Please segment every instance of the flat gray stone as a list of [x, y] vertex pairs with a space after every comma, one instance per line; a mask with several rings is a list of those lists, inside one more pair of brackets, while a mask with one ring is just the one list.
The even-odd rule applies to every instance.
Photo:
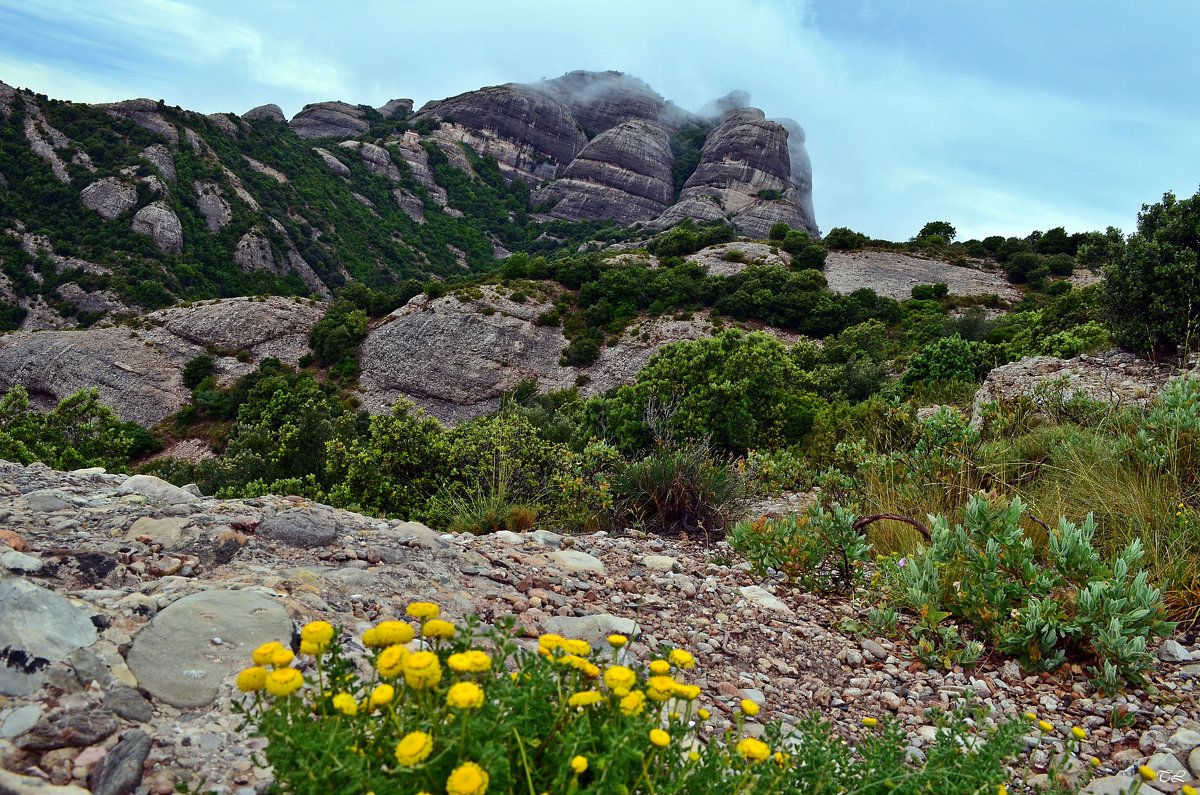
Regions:
[[753, 586], [744, 586], [739, 589], [742, 596], [754, 604], [768, 610], [785, 614], [792, 614], [793, 610], [776, 597], [761, 587], [752, 585]]
[[1169, 741], [1172, 746], [1180, 750], [1189, 751], [1196, 747], [1200, 746], [1200, 732], [1192, 729], [1181, 728], [1172, 734]]
[[1188, 766], [1195, 777], [1200, 779], [1200, 746], [1191, 750], [1188, 757]]
[[[1136, 781], [1131, 776], [1114, 775], [1094, 779], [1081, 791], [1081, 795], [1127, 795]], [[1151, 795], [1164, 792], [1143, 782], [1139, 792]]]
[[889, 653], [877, 642], [870, 639], [865, 639], [860, 644], [864, 651], [876, 660], [881, 661], [885, 661]]
[[24, 733], [33, 727], [40, 719], [43, 713], [41, 705], [37, 704], [27, 704], [8, 711], [0, 723], [0, 737], [7, 739], [12, 739]]
[[1192, 777], [1186, 766], [1173, 753], [1164, 752], [1155, 754], [1147, 760], [1146, 765], [1159, 773], [1159, 781], [1153, 782], [1155, 787], [1166, 792], [1177, 792], [1185, 783], [1189, 783]]
[[155, 476], [138, 474], [128, 478], [117, 488], [116, 495], [140, 494], [148, 499], [172, 505], [196, 502], [199, 498], [187, 491]]
[[152, 741], [147, 733], [138, 728], [125, 733], [118, 742], [91, 771], [88, 777], [88, 783], [94, 795], [129, 795], [138, 785], [142, 779], [144, 763], [151, 749]]
[[153, 706], [137, 690], [131, 687], [124, 686], [116, 688], [106, 693], [102, 704], [119, 716], [127, 720], [143, 723], [150, 721], [153, 716]]
[[640, 635], [641, 629], [634, 620], [604, 613], [581, 617], [559, 616], [550, 617], [542, 623], [546, 632], [557, 634], [567, 638], [583, 639], [596, 648], [606, 643], [607, 635], [620, 634], [632, 639]]
[[125, 536], [127, 540], [135, 540], [141, 537], [149, 538], [151, 542], [162, 544], [165, 549], [172, 550], [179, 548], [184, 529], [190, 523], [190, 518], [163, 518], [141, 517], [132, 523]]
[[264, 520], [258, 527], [257, 534], [260, 538], [277, 541], [286, 545], [301, 548], [311, 548], [330, 545], [339, 535], [341, 527], [333, 510], [313, 507], [287, 509]]
[[17, 746], [27, 750], [46, 751], [61, 748], [81, 748], [92, 745], [108, 737], [116, 731], [117, 723], [112, 713], [100, 706], [81, 710], [64, 710], [45, 716], [18, 740]]
[[[292, 634], [292, 622], [282, 605], [261, 594], [247, 591], [213, 590], [183, 597], [162, 610], [135, 637], [126, 661], [140, 685], [154, 698], [180, 708], [203, 707], [215, 700], [221, 682], [246, 665], [254, 648], [268, 641], [288, 642]], [[212, 643], [213, 638], [220, 638], [221, 644]]]
[[655, 571], [666, 572], [677, 571], [680, 567], [679, 561], [672, 557], [664, 555], [645, 555], [642, 560], [642, 565], [647, 568]]
[[0, 565], [10, 571], [20, 574], [35, 575], [41, 572], [44, 566], [43, 562], [38, 558], [16, 551], [10, 551], [0, 555]]
[[551, 560], [564, 572], [591, 572], [603, 575], [607, 572], [602, 561], [587, 553], [576, 550], [557, 550], [550, 554]]
[[38, 689], [44, 680], [44, 670], [52, 663], [62, 660], [74, 650], [94, 643], [98, 637], [89, 609], [79, 602], [64, 597], [21, 578], [8, 576], [0, 578], [0, 670], [0, 695], [26, 695]]
[[24, 497], [28, 511], [47, 513], [64, 510], [73, 507], [60, 493], [52, 490], [30, 492]]
[[1166, 639], [1160, 646], [1157, 653], [1160, 660], [1167, 662], [1190, 662], [1192, 658], [1191, 652], [1185, 647], [1174, 639]]

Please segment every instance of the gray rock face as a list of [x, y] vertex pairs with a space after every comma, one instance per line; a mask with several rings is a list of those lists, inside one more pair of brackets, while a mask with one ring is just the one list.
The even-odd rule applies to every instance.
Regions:
[[91, 772], [88, 778], [89, 787], [94, 795], [127, 795], [133, 792], [142, 779], [143, 767], [151, 749], [152, 741], [149, 735], [141, 730], [135, 729], [125, 733], [115, 746]]
[[264, 595], [250, 591], [213, 590], [186, 596], [161, 611], [134, 639], [126, 661], [140, 684], [155, 698], [178, 708], [201, 708], [215, 699], [220, 683], [246, 663], [251, 651], [266, 640], [275, 639], [286, 642], [292, 634], [292, 623], [284, 607]]
[[172, 505], [194, 502], [198, 499], [195, 495], [179, 487], [152, 475], [139, 474], [132, 476], [125, 480], [117, 490], [117, 495], [134, 494], [139, 494], [152, 501]]
[[82, 312], [97, 313], [108, 313], [125, 311], [130, 308], [122, 302], [117, 294], [106, 290], [87, 292], [72, 281], [58, 286], [57, 291], [62, 298]]
[[181, 372], [186, 363], [210, 346], [232, 354], [243, 349], [251, 353], [251, 362], [241, 363], [230, 356], [217, 358], [217, 374], [226, 377], [236, 377], [252, 370], [256, 362], [270, 355], [292, 364], [308, 351], [307, 336], [323, 312], [322, 305], [301, 300], [270, 298], [265, 301], [237, 298], [178, 307], [144, 315], [147, 327], [135, 333], [126, 327], [95, 328], [84, 331], [22, 332], [0, 336], [0, 390], [15, 384], [25, 385], [38, 407], [47, 408], [82, 388], [97, 387], [102, 401], [113, 407], [122, 419], [152, 426], [187, 403], [189, 392], [182, 384]]
[[610, 218], [623, 225], [648, 221], [660, 215], [673, 199], [672, 173], [673, 157], [668, 134], [662, 127], [643, 121], [627, 121], [600, 134], [586, 145], [580, 153], [562, 172], [560, 178], [534, 194], [534, 203], [555, 202], [551, 216], [568, 220]]
[[336, 511], [315, 507], [307, 507], [284, 511], [268, 518], [261, 523], [257, 532], [259, 537], [270, 540], [275, 540], [287, 545], [300, 548], [310, 548], [328, 545], [337, 538], [340, 528]]
[[183, 252], [183, 232], [181, 223], [173, 211], [164, 202], [154, 202], [138, 211], [133, 218], [132, 227], [134, 232], [149, 235], [160, 250], [169, 254], [178, 254]]
[[107, 104], [97, 106], [114, 116], [130, 120], [147, 130], [163, 137], [169, 142], [172, 148], [177, 148], [179, 143], [179, 134], [177, 129], [160, 114], [158, 101], [142, 98]]
[[349, 167], [331, 153], [325, 149], [318, 147], [313, 149], [322, 159], [327, 166], [335, 173], [342, 177], [348, 178], [352, 175]]
[[548, 158], [559, 164], [569, 163], [583, 149], [587, 139], [568, 107], [546, 93], [527, 86], [508, 84], [472, 91], [437, 102], [427, 103], [418, 114], [418, 118], [427, 117], [443, 120], [449, 117], [457, 124], [480, 133], [486, 138], [496, 138], [516, 145], [517, 151], [510, 157], [503, 158], [498, 154], [497, 159], [520, 171], [532, 172], [532, 161], [538, 158]]
[[207, 228], [211, 232], [217, 233], [232, 220], [232, 208], [222, 195], [222, 191], [218, 183], [210, 180], [195, 182], [193, 187], [197, 197], [196, 203], [199, 211], [204, 216]]
[[233, 114], [219, 113], [209, 114], [207, 117], [217, 128], [230, 137], [235, 138], [241, 133], [240, 123], [237, 118]]
[[233, 257], [234, 261], [241, 270], [249, 272], [260, 271], [279, 272], [274, 257], [270, 243], [266, 237], [259, 232], [251, 231], [241, 237], [236, 245]]
[[80, 196], [84, 205], [100, 214], [106, 220], [112, 220], [131, 210], [137, 203], [137, 193], [135, 187], [114, 177], [107, 177], [90, 184], [82, 190]]
[[401, 174], [387, 150], [374, 144], [364, 143], [359, 148], [364, 164], [369, 171], [383, 176], [394, 182], [401, 180]]
[[575, 118], [589, 134], [596, 135], [630, 120], [655, 121], [667, 127], [674, 127], [686, 114], [668, 103], [647, 84], [636, 78], [617, 71], [595, 72], [581, 70], [568, 73], [561, 77], [532, 84], [531, 88], [545, 92], [569, 108]]
[[242, 114], [241, 118], [250, 121], [265, 120], [285, 124], [287, 120], [279, 106], [272, 103], [258, 106]]
[[16, 93], [14, 88], [0, 81], [0, 116], [7, 118], [12, 112], [13, 99]]
[[404, 98], [392, 99], [376, 110], [386, 119], [401, 119], [412, 113], [414, 104], [412, 99]]
[[365, 117], [366, 113], [362, 107], [338, 101], [330, 101], [306, 105], [289, 123], [292, 130], [302, 138], [306, 139], [338, 136], [345, 137], [354, 137], [368, 130], [369, 124]]
[[178, 178], [173, 157], [168, 149], [163, 144], [154, 144], [144, 149], [140, 154], [142, 158], [158, 169], [163, 179], [169, 182], [174, 182]]
[[0, 647], [0, 695], [23, 695], [35, 691], [43, 683], [46, 666], [65, 658], [73, 651], [94, 643], [98, 636], [88, 611], [79, 603], [17, 577], [2, 576], [0, 580], [0, 625]]
[[[801, 206], [812, 199], [802, 197], [798, 186], [793, 183], [788, 130], [781, 124], [766, 120], [762, 112], [753, 108], [742, 108], [728, 114], [720, 126], [709, 135], [702, 150], [700, 163], [681, 191], [679, 202], [667, 210], [652, 226], [664, 229], [689, 216], [701, 221], [726, 220], [744, 234], [766, 237], [771, 225], [782, 221], [794, 228], [818, 234], [814, 218], [804, 216]], [[762, 198], [759, 194], [764, 191], [780, 197], [776, 199]]]

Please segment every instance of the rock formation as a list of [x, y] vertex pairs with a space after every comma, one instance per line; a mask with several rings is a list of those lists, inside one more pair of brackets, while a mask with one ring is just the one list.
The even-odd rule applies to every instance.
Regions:
[[132, 121], [147, 130], [161, 136], [167, 140], [173, 149], [179, 146], [179, 133], [175, 126], [165, 119], [160, 111], [159, 103], [149, 99], [141, 98], [106, 104], [98, 105], [104, 110], [114, 116]]
[[534, 204], [548, 202], [554, 205], [550, 212], [551, 216], [570, 220], [610, 218], [623, 225], [638, 223], [661, 214], [673, 199], [672, 168], [674, 161], [668, 134], [663, 128], [645, 121], [636, 120], [624, 122], [601, 133], [587, 144], [574, 160], [561, 171], [560, 178], [534, 193]]
[[686, 118], [686, 113], [667, 102], [645, 82], [617, 71], [595, 72], [578, 70], [550, 80], [545, 80], [529, 86], [552, 96], [567, 107], [589, 136], [594, 136], [627, 121], [639, 120], [657, 123], [666, 128], [673, 128]]
[[166, 203], [159, 201], [142, 208], [133, 216], [132, 227], [134, 232], [149, 235], [160, 250], [169, 254], [178, 254], [183, 252], [183, 230], [179, 219]]
[[391, 99], [377, 110], [384, 119], [401, 119], [411, 114], [413, 109], [413, 100], [407, 98]]
[[213, 180], [196, 181], [193, 187], [197, 197], [196, 204], [199, 211], [204, 216], [207, 227], [210, 232], [218, 232], [232, 220], [232, 208], [223, 196], [220, 185]]
[[282, 109], [277, 105], [272, 103], [258, 106], [242, 114], [242, 118], [248, 121], [257, 121], [262, 120], [280, 123], [288, 123], [284, 115]]
[[338, 101], [329, 101], [306, 105], [289, 123], [292, 130], [302, 138], [349, 137], [360, 135], [368, 129], [369, 123], [366, 119], [366, 112], [362, 107]]
[[137, 205], [137, 192], [134, 186], [113, 177], [107, 177], [90, 184], [82, 190], [80, 196], [84, 205], [100, 214], [106, 220], [112, 220], [124, 214]]

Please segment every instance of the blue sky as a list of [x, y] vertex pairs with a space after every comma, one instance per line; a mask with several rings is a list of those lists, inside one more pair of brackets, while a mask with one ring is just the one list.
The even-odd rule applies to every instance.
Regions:
[[411, 0], [364, 0], [351, 4], [273, 0], [0, 0], [0, 80], [63, 99], [96, 102], [143, 96], [204, 112], [243, 111], [265, 102], [277, 102], [290, 117], [305, 103], [333, 98], [376, 105], [398, 96], [422, 102], [490, 84], [552, 77], [574, 69], [619, 69], [643, 78], [665, 96], [692, 110], [734, 89], [744, 89], [769, 116], [793, 118], [805, 127], [814, 171], [814, 202], [820, 227], [848, 226], [876, 237], [907, 239], [929, 220], [949, 220], [964, 237], [1017, 234], [1064, 224], [1069, 231], [1133, 227], [1139, 207], [1170, 190], [1191, 197], [1200, 183], [1200, 3], [1084, 0], [611, 0], [601, 3], [572, 0], [459, 0], [451, 5]]

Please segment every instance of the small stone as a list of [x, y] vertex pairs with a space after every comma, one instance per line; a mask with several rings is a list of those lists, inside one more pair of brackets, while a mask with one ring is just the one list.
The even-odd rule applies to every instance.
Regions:
[[139, 728], [125, 733], [115, 746], [91, 772], [87, 780], [94, 795], [129, 795], [140, 783], [143, 773], [143, 767], [152, 745], [151, 737]]
[[27, 704], [13, 709], [4, 714], [0, 727], [0, 737], [11, 739], [23, 734], [34, 726], [42, 716], [43, 711], [41, 706], [37, 704]]
[[1192, 776], [1183, 763], [1172, 753], [1158, 753], [1149, 758], [1145, 764], [1160, 774], [1159, 778], [1154, 784], [1157, 788], [1167, 792], [1177, 792]]
[[15, 551], [22, 552], [27, 549], [27, 544], [19, 534], [14, 531], [6, 529], [0, 529], [0, 544], [6, 545]]
[[1200, 732], [1190, 729], [1180, 729], [1171, 735], [1169, 741], [1171, 745], [1180, 750], [1190, 750], [1200, 746]]
[[864, 651], [873, 659], [881, 662], [885, 660], [888, 655], [886, 650], [877, 642], [870, 639], [861, 641], [860, 645]]
[[601, 560], [583, 551], [565, 550], [557, 550], [550, 555], [552, 561], [560, 567], [565, 573], [591, 572], [602, 575], [606, 574], [606, 568]]
[[106, 694], [103, 700], [104, 706], [111, 710], [120, 717], [134, 722], [145, 723], [150, 721], [153, 716], [153, 708], [150, 702], [135, 689], [131, 687], [117, 687]]
[[1167, 662], [1191, 662], [1191, 652], [1174, 639], [1166, 639], [1160, 646], [1158, 650], [1158, 656], [1160, 660]]
[[41, 573], [44, 565], [40, 559], [15, 550], [0, 555], [0, 566], [18, 574], [35, 575]]
[[594, 648], [599, 648], [606, 643], [607, 636], [611, 634], [622, 634], [632, 640], [642, 633], [636, 622], [630, 619], [607, 614], [598, 614], [581, 617], [567, 616], [555, 616], [544, 620], [545, 631], [569, 638], [577, 638], [590, 642]]
[[740, 587], [739, 591], [744, 598], [758, 606], [774, 612], [789, 614], [793, 613], [790, 607], [761, 587], [752, 585]]
[[664, 555], [648, 555], [643, 557], [642, 561], [642, 565], [648, 569], [656, 571], [667, 572], [677, 571], [680, 567], [679, 563], [675, 558]]
[[18, 746], [26, 750], [45, 751], [61, 748], [82, 748], [103, 740], [117, 730], [117, 723], [111, 712], [104, 708], [95, 707], [85, 710], [63, 710], [44, 717], [17, 742]]

